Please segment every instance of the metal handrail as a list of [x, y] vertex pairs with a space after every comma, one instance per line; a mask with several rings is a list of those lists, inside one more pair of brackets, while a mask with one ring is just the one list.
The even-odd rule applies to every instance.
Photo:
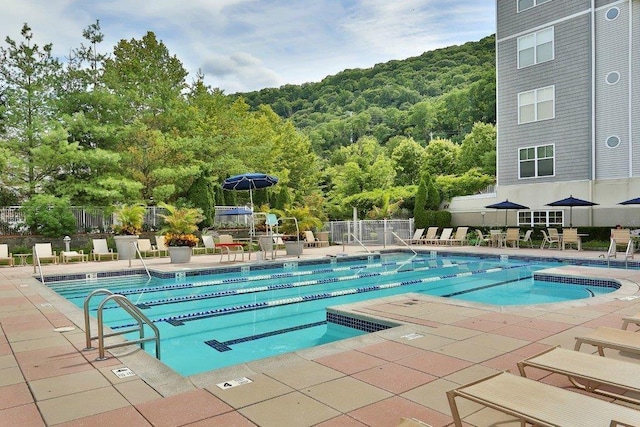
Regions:
[[[99, 357], [95, 360], [106, 360], [105, 353], [105, 349], [121, 347], [139, 343], [142, 349], [144, 349], [144, 343], [148, 341], [154, 340], [156, 344], [156, 358], [160, 359], [160, 335], [159, 330], [151, 320], [147, 317], [132, 303], [124, 295], [115, 294], [105, 289], [98, 289], [90, 294], [85, 300], [84, 306], [85, 322], [85, 331], [87, 343], [85, 350], [92, 350], [91, 341], [97, 338], [98, 342]], [[104, 329], [103, 311], [104, 307], [109, 301], [113, 301], [128, 313], [133, 319], [137, 321], [138, 326], [111, 333], [105, 334]], [[97, 307], [98, 335], [91, 338], [89, 318], [89, 300], [94, 296], [101, 293], [109, 295]], [[127, 340], [123, 342], [105, 345], [103, 338], [127, 334], [136, 331], [139, 333], [139, 339], [131, 340]], [[154, 337], [144, 337], [144, 326], [145, 324], [151, 328], [154, 333]]]
[[[355, 241], [369, 253], [372, 253], [353, 233], [345, 233], [345, 235], [352, 237]], [[345, 249], [345, 244], [343, 240], [343, 252]]]
[[[147, 274], [149, 279], [151, 279], [151, 276], [149, 270], [146, 265], [140, 252], [138, 246], [135, 241], [130, 242], [130, 244], [134, 249], [134, 253], [137, 253], [140, 260]], [[133, 266], [132, 265], [131, 261], [131, 256], [129, 256], [129, 267]], [[131, 255], [132, 251], [130, 251]]]
[[33, 249], [33, 256], [34, 274], [36, 270], [36, 260], [37, 262], [38, 270], [40, 275], [41, 283], [45, 284], [44, 278], [40, 261], [36, 246], [34, 244]]
[[411, 250], [414, 254], [415, 255], [417, 255], [417, 253], [410, 245], [394, 232], [392, 230], [391, 233], [394, 236], [401, 242]]

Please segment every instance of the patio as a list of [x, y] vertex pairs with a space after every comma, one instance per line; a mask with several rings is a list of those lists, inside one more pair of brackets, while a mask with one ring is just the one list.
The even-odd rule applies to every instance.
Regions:
[[[567, 274], [617, 278], [624, 286], [614, 294], [566, 303], [524, 307], [494, 307], [409, 294], [354, 304], [347, 309], [362, 314], [386, 318], [404, 324], [398, 327], [344, 341], [183, 378], [143, 352], [124, 348], [111, 351], [118, 356], [96, 362], [97, 350], [81, 351], [85, 347], [82, 312], [35, 280], [31, 265], [0, 268], [0, 418], [9, 425], [48, 426], [115, 425], [140, 426], [218, 425], [303, 426], [395, 426], [405, 417], [413, 417], [436, 427], [453, 424], [445, 391], [501, 370], [517, 373], [516, 363], [551, 346], [573, 348], [574, 338], [598, 326], [622, 327], [622, 317], [640, 312], [640, 271], [586, 267], [563, 266], [556, 269]], [[526, 255], [550, 257], [598, 258], [602, 252], [474, 247], [446, 247], [447, 251]], [[519, 425], [506, 415], [463, 401], [460, 407], [465, 422], [470, 426]], [[44, 275], [129, 269], [128, 260], [43, 266]], [[306, 249], [303, 258], [346, 252], [362, 253], [362, 247], [333, 246]], [[219, 255], [200, 255], [193, 258], [188, 268], [219, 266]], [[568, 379], [536, 370], [535, 379], [561, 387], [570, 387]], [[170, 265], [167, 258], [149, 258], [144, 260], [151, 269], [179, 271], [185, 267]], [[244, 377], [250, 378], [252, 383], [221, 389], [217, 384]], [[634, 360], [631, 355], [608, 351], [607, 357]]]

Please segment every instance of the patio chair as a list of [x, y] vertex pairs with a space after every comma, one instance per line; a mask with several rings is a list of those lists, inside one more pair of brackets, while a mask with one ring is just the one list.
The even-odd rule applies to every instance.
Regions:
[[412, 237], [406, 241], [405, 242], [405, 243], [410, 244], [416, 244], [420, 242], [423, 234], [425, 230], [424, 228], [420, 228], [416, 229]]
[[444, 228], [439, 238], [436, 243], [439, 245], [445, 244], [449, 244], [453, 230], [453, 228]]
[[13, 254], [9, 252], [8, 245], [9, 244], [0, 244], [0, 262], [5, 262], [10, 266], [14, 266], [14, 261]]
[[201, 239], [202, 239], [203, 247], [192, 247], [193, 254], [205, 254], [210, 253], [214, 255], [216, 248], [213, 236], [209, 235], [202, 235]]
[[149, 239], [138, 239], [137, 242], [138, 251], [140, 252], [140, 255], [145, 257], [152, 256], [158, 256], [158, 250], [151, 244], [151, 240]]
[[640, 334], [631, 331], [603, 326], [600, 326], [593, 330], [582, 336], [576, 337], [576, 343], [574, 349], [578, 352], [583, 344], [588, 344], [597, 347], [599, 355], [604, 357], [604, 349], [607, 348], [634, 353], [640, 355]]
[[66, 264], [72, 261], [88, 262], [89, 255], [84, 254], [83, 250], [78, 251], [62, 251], [60, 257], [63, 264]]
[[307, 247], [318, 247], [320, 241], [316, 238], [311, 230], [307, 230], [303, 232], [305, 236], [304, 239], [304, 246]]
[[242, 260], [244, 262], [244, 249], [242, 243], [235, 242], [232, 235], [222, 234], [218, 236], [218, 242], [215, 243], [215, 248], [220, 249], [221, 253], [221, 263], [224, 255], [226, 253], [228, 257], [228, 261], [231, 262], [230, 255], [234, 254], [234, 262], [238, 254], [241, 254]]
[[640, 425], [640, 411], [614, 403], [606, 401], [505, 372], [501, 372], [446, 392], [455, 426], [462, 427], [463, 423], [455, 398], [462, 398], [513, 416], [520, 420], [522, 426], [526, 422], [536, 425], [572, 427], [597, 426], [610, 426], [613, 421], [630, 425]]
[[480, 229], [476, 229], [476, 241], [475, 245], [478, 246], [486, 245], [487, 246], [491, 243], [491, 239], [483, 235], [482, 231]]
[[54, 264], [58, 264], [58, 257], [57, 252], [52, 250], [52, 246], [51, 243], [36, 243], [33, 248], [34, 270], [35, 272], [35, 268], [38, 263], [42, 264], [42, 261], [50, 261], [54, 263]]
[[[521, 376], [526, 377], [526, 368], [542, 369], [549, 372], [567, 376], [570, 382], [578, 389], [637, 404], [640, 402], [637, 396], [640, 391], [640, 364], [610, 358], [605, 361], [599, 356], [592, 354], [569, 350], [558, 347], [553, 347], [519, 362], [517, 364]], [[607, 390], [601, 390], [604, 386]]]
[[506, 232], [505, 238], [504, 240], [505, 246], [509, 245], [510, 242], [512, 246], [514, 248], [520, 247], [519, 246], [520, 236], [519, 229], [517, 228], [508, 228]]
[[576, 228], [564, 228], [562, 236], [562, 249], [565, 250], [567, 245], [575, 244], [578, 251], [581, 251], [581, 239], [578, 233]]
[[454, 236], [450, 240], [449, 238], [448, 244], [452, 245], [457, 244], [462, 245], [466, 244], [467, 239], [468, 227], [464, 226], [466, 227], [458, 227]]
[[157, 235], [159, 236], [155, 236], [156, 247], [158, 252], [158, 256], [168, 256], [168, 248], [166, 245], [165, 241], [165, 237], [162, 235]]
[[562, 236], [561, 236], [556, 228], [549, 228], [547, 229], [548, 235], [551, 241], [557, 242], [557, 246], [559, 250], [560, 249], [560, 245], [562, 242]]
[[533, 231], [534, 230], [530, 229], [526, 231], [524, 237], [519, 240], [518, 247], [520, 244], [524, 244], [528, 243], [531, 249], [533, 246], [532, 235]]
[[434, 243], [438, 238], [437, 234], [438, 230], [438, 227], [429, 227], [422, 238], [421, 237], [420, 242], [421, 244]]
[[629, 229], [611, 229], [611, 243], [608, 252], [609, 257], [617, 258], [617, 253], [620, 248], [624, 248], [623, 251], [626, 251], [626, 258], [633, 258], [634, 256], [633, 240], [631, 238], [631, 233]]
[[9, 251], [9, 247], [10, 246], [5, 243], [1, 244], [0, 245], [0, 262], [5, 262], [12, 267], [15, 265], [15, 261], [13, 258], [13, 254]]
[[91, 252], [92, 257], [93, 261], [101, 261], [103, 257], [105, 258], [109, 258], [112, 260], [117, 260], [117, 254], [113, 252], [113, 249], [108, 248], [107, 241], [106, 239], [92, 239], [93, 248]]
[[542, 234], [543, 234], [543, 238], [540, 249], [544, 249], [547, 244], [548, 244], [550, 249], [552, 248], [553, 244], [556, 244], [556, 248], [559, 248], [560, 241], [559, 238], [553, 239], [544, 231], [546, 230], [541, 230]]

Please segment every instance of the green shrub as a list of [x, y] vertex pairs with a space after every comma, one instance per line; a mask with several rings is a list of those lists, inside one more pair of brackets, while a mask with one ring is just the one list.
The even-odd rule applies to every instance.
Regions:
[[76, 220], [71, 209], [69, 198], [61, 198], [50, 195], [36, 195], [24, 204], [22, 208], [25, 216], [25, 222], [32, 232], [47, 237], [57, 237], [74, 234], [76, 231]]

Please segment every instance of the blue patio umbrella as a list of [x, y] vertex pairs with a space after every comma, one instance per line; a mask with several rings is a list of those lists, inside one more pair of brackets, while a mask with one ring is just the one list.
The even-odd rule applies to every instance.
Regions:
[[640, 197], [639, 197], [637, 198], [636, 198], [624, 201], [619, 203], [621, 205], [640, 205]]
[[277, 184], [278, 178], [274, 176], [261, 173], [246, 173], [226, 178], [222, 184], [222, 188], [226, 190], [245, 191], [249, 190], [250, 196], [251, 208], [253, 206], [252, 190], [257, 189], [267, 188]]
[[508, 210], [512, 209], [514, 210], [529, 209], [529, 207], [522, 205], [517, 203], [511, 202], [507, 199], [501, 202], [485, 206], [485, 208], [489, 208], [501, 210], [505, 210], [505, 228], [507, 225], [507, 220]]
[[570, 197], [546, 204], [547, 206], [558, 207], [570, 207], [570, 227], [572, 227], [572, 209], [574, 206], [579, 207], [590, 207], [599, 204], [593, 202], [577, 198], [576, 198], [571, 195]]

